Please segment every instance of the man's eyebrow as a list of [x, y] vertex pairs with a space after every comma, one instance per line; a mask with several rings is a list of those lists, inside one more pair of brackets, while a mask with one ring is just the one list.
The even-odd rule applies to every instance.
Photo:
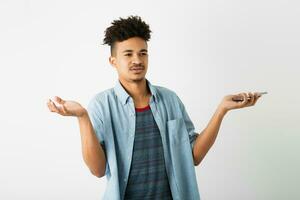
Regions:
[[[129, 49], [127, 50], [125, 50], [121, 53], [125, 53], [129, 52], [130, 53], [134, 51]], [[141, 49], [140, 52], [148, 52], [147, 49]]]
[[133, 50], [125, 50], [121, 53], [132, 52], [133, 52]]

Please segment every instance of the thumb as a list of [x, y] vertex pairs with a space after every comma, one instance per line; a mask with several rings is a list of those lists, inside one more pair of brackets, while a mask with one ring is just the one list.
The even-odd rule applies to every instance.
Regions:
[[57, 96], [54, 97], [55, 101], [56, 101], [60, 104], [64, 104], [65, 102], [66, 101]]

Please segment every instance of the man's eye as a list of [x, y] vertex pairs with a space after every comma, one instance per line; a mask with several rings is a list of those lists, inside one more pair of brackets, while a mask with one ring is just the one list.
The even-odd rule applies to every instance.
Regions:
[[131, 56], [131, 54], [125, 54], [125, 56]]

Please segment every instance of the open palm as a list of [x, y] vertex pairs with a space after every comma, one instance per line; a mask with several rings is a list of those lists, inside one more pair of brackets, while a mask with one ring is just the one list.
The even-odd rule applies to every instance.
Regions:
[[49, 101], [48, 100], [47, 105], [49, 109], [51, 112], [55, 112], [63, 116], [73, 116], [80, 117], [86, 113], [86, 109], [83, 107], [77, 102], [76, 101], [64, 100], [57, 96], [55, 96], [54, 99], [57, 104], [55, 104], [50, 98]]

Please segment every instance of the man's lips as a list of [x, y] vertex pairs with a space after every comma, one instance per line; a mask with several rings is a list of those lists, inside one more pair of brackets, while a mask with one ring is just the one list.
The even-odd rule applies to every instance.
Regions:
[[138, 71], [144, 70], [144, 68], [142, 67], [133, 67], [129, 70]]
[[145, 68], [139, 67], [135, 67], [130, 70], [133, 74], [139, 74], [143, 73], [144, 69]]

